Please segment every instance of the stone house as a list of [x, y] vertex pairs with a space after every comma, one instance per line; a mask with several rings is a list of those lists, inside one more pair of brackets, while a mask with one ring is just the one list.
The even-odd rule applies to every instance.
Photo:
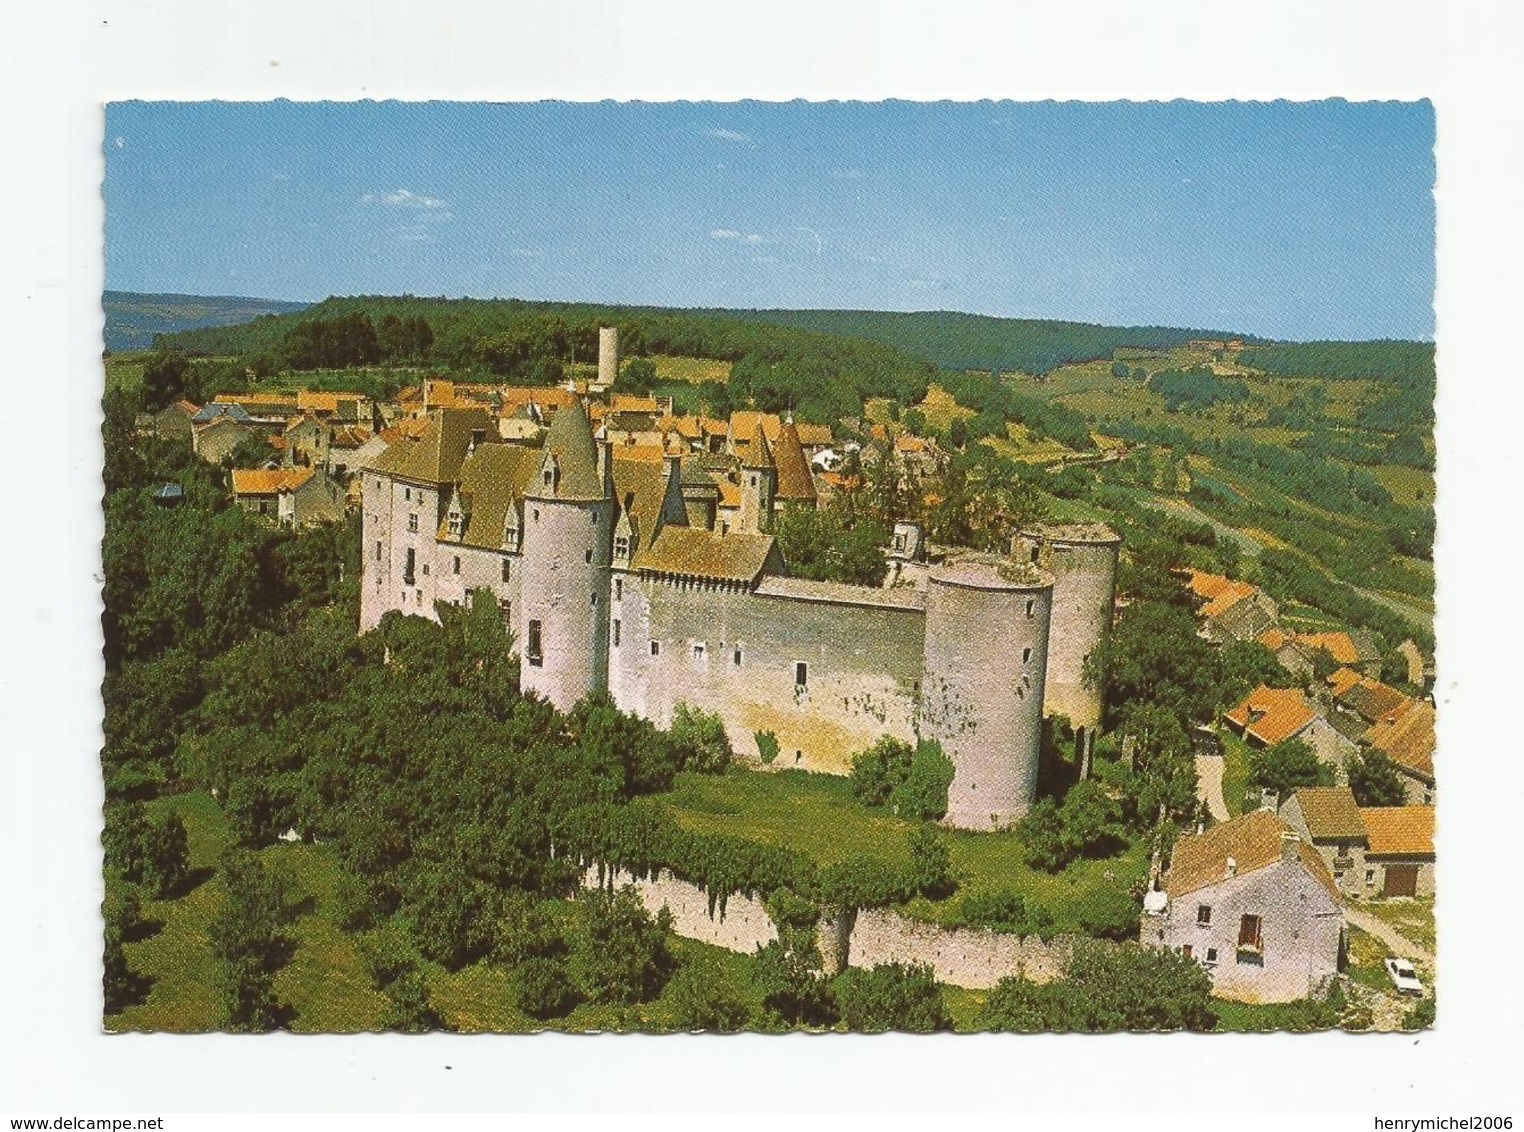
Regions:
[[245, 437], [257, 434], [255, 426], [232, 415], [216, 415], [205, 422], [194, 425], [191, 438], [193, 450], [198, 457], [214, 465], [219, 464], [235, 450]]
[[1365, 855], [1364, 878], [1369, 894], [1387, 897], [1433, 896], [1435, 888], [1434, 806], [1407, 805], [1395, 807], [1363, 808], [1361, 816], [1368, 832], [1369, 847]]
[[1163, 889], [1147, 894], [1139, 939], [1145, 945], [1176, 950], [1203, 963], [1212, 979], [1214, 996], [1257, 1004], [1287, 1002], [1324, 994], [1338, 971], [1345, 926], [1340, 893], [1320, 854], [1289, 825], [1269, 810], [1259, 810], [1177, 840]]
[[169, 405], [152, 415], [152, 431], [161, 438], [170, 439], [189, 440], [192, 435], [192, 421], [200, 411], [200, 407], [189, 401], [182, 399]]
[[1348, 895], [1363, 897], [1371, 893], [1366, 877], [1366, 856], [1369, 845], [1369, 833], [1353, 794], [1347, 786], [1330, 787], [1304, 787], [1293, 793], [1281, 806], [1280, 816], [1320, 853], [1339, 889]]
[[1314, 662], [1311, 654], [1296, 640], [1295, 636], [1277, 628], [1272, 628], [1259, 635], [1256, 640], [1272, 652], [1281, 666], [1293, 675], [1302, 679], [1310, 679], [1314, 672]]
[[342, 519], [345, 512], [345, 492], [321, 467], [264, 469], [235, 469], [232, 474], [234, 499], [236, 505], [251, 513], [272, 518], [281, 526], [298, 527]]
[[1260, 685], [1224, 717], [1229, 726], [1253, 747], [1265, 748], [1293, 738], [1308, 742], [1321, 761], [1331, 764], [1341, 775], [1347, 758], [1356, 751], [1357, 746], [1331, 724], [1300, 689], [1278, 689]]
[[1427, 701], [1409, 701], [1373, 724], [1361, 739], [1362, 745], [1386, 753], [1403, 777], [1408, 803], [1420, 805], [1432, 805], [1436, 797], [1436, 789], [1433, 758], [1436, 746], [1435, 707]]
[[1263, 590], [1251, 584], [1200, 571], [1184, 571], [1190, 592], [1202, 602], [1197, 611], [1203, 622], [1201, 634], [1209, 640], [1220, 645], [1236, 641], [1252, 641], [1278, 625], [1278, 606]]
[[1362, 631], [1351, 632], [1329, 631], [1330, 632], [1296, 634], [1295, 639], [1308, 653], [1326, 652], [1337, 665], [1355, 670], [1361, 675], [1376, 680], [1382, 675], [1382, 656], [1369, 633]]
[[330, 426], [314, 415], [304, 415], [293, 420], [283, 433], [284, 445], [284, 464], [289, 467], [327, 467], [329, 461], [330, 439]]

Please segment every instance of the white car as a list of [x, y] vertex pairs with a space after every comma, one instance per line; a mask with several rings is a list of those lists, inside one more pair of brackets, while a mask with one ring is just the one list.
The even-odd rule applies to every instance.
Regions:
[[1424, 995], [1425, 989], [1410, 961], [1396, 957], [1387, 957], [1384, 962], [1385, 968], [1399, 993], [1420, 996]]

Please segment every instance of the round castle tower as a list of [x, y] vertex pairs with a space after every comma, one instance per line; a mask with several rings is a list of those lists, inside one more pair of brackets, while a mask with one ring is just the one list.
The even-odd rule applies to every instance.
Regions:
[[1044, 524], [1018, 533], [1014, 541], [1012, 557], [1050, 573], [1054, 577], [1052, 626], [1046, 677], [1045, 713], [1066, 715], [1076, 729], [1093, 730], [1101, 722], [1102, 702], [1101, 690], [1086, 687], [1083, 680], [1083, 662], [1106, 638], [1112, 626], [1121, 535], [1104, 523]]
[[920, 737], [938, 741], [955, 766], [945, 823], [960, 828], [986, 830], [1007, 826], [1022, 817], [1033, 803], [1037, 780], [1053, 586], [1053, 577], [1027, 562], [965, 558], [930, 571], [926, 599], [924, 668], [919, 719]]
[[587, 694], [606, 688], [608, 667], [608, 609], [614, 502], [600, 465], [588, 418], [580, 402], [557, 412], [546, 434], [540, 466], [525, 498], [520, 617], [521, 689], [540, 693], [560, 710], [568, 710]]

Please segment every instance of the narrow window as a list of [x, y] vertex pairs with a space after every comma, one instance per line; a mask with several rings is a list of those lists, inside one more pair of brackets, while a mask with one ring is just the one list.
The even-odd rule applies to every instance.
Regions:
[[614, 552], [616, 556], [621, 558], [628, 557], [630, 552], [630, 540], [624, 536], [619, 536], [614, 541]]
[[616, 601], [622, 601], [622, 579], [615, 579], [614, 584], [614, 597]]
[[738, 645], [733, 652], [733, 665], [738, 668], [742, 666], [743, 657], [741, 648]]
[[1027, 599], [1025, 607], [1025, 613], [1028, 618], [1033, 618], [1035, 615], [1035, 599]]
[[660, 642], [654, 639], [650, 641], [650, 655], [653, 657], [659, 657], [660, 653]]
[[692, 656], [695, 663], [701, 663], [705, 660], [706, 654], [706, 645], [703, 643], [694, 643], [692, 647]]
[[1241, 919], [1238, 941], [1238, 950], [1258, 953], [1262, 951], [1262, 919], [1259, 915], [1245, 914]]
[[1181, 948], [1181, 952], [1184, 957], [1189, 959], [1193, 957], [1193, 944], [1184, 944]]
[[591, 564], [593, 557], [593, 552], [592, 548], [588, 548], [585, 552], [585, 562]]
[[540, 515], [539, 508], [532, 509], [532, 521], [538, 522]]
[[414, 548], [408, 548], [406, 551], [405, 565], [403, 579], [405, 585], [412, 585], [414, 580], [415, 562], [415, 557], [416, 553]]
[[418, 513], [410, 513], [408, 520], [408, 528], [409, 532], [417, 532], [419, 529]]
[[542, 624], [540, 620], [530, 620], [528, 624], [526, 653], [529, 663], [533, 666], [541, 666], [543, 658], [542, 649]]
[[501, 581], [506, 582], [510, 581], [511, 565], [511, 560], [505, 557], [501, 563]]
[[421, 605], [422, 601], [422, 593], [421, 589], [417, 589], [419, 590], [415, 590], [415, 603]]
[[422, 574], [426, 576], [430, 574], [430, 565], [426, 562], [422, 567]]
[[1211, 907], [1208, 905], [1198, 905], [1196, 921], [1199, 926], [1209, 926], [1211, 922]]
[[404, 497], [405, 501], [411, 501], [411, 490], [409, 487], [405, 487], [404, 492]]
[[796, 689], [802, 691], [806, 689], [808, 685], [808, 665], [804, 662], [797, 662], [795, 665], [795, 679]]
[[1365, 877], [1365, 882], [1367, 886], [1374, 884], [1375, 876], [1375, 870], [1372, 868], [1366, 870]]
[[1208, 948], [1206, 952], [1206, 962], [1211, 963], [1216, 962], [1218, 955], [1216, 948]]
[[502, 621], [505, 631], [511, 633], [512, 629], [511, 606], [511, 602], [504, 599], [499, 599], [499, 607]]
[[1039, 547], [1034, 546], [1030, 553], [1030, 561], [1034, 564], [1038, 563], [1040, 550]]
[[754, 489], [758, 484], [758, 480], [757, 476], [753, 475], [750, 479], [750, 484]]
[[612, 646], [619, 647], [621, 640], [621, 621], [615, 618], [612, 623]]
[[1032, 650], [1031, 647], [1024, 647], [1022, 653], [1022, 661], [1024, 664], [1030, 662]]
[[382, 557], [382, 543], [378, 540], [375, 544], [375, 561], [381, 561]]
[[594, 591], [590, 596], [590, 604], [593, 608], [597, 608], [599, 603], [598, 600], [598, 594]]

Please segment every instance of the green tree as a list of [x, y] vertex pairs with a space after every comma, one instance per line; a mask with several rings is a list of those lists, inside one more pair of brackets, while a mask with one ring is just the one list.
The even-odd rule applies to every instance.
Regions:
[[735, 757], [726, 733], [723, 720], [717, 714], [709, 713], [685, 703], [678, 703], [674, 710], [673, 721], [667, 733], [683, 770], [701, 773], [722, 773]]
[[649, 1001], [658, 995], [675, 965], [666, 940], [671, 930], [671, 913], [664, 907], [654, 919], [646, 911], [634, 887], [628, 886], [613, 892], [601, 889], [580, 893], [578, 899], [583, 915], [575, 962], [580, 982], [590, 999], [597, 1002], [628, 1004]]
[[1274, 653], [1258, 641], [1232, 641], [1223, 647], [1220, 653], [1222, 668], [1222, 682], [1218, 706], [1223, 707], [1238, 703], [1251, 691], [1262, 684], [1278, 688], [1295, 687], [1298, 679], [1279, 663]]
[[959, 911], [962, 920], [970, 925], [1018, 935], [1037, 934], [1045, 937], [1051, 935], [1055, 925], [1052, 915], [1045, 909], [1030, 903], [1022, 893], [1010, 890], [1002, 889], [970, 892], [960, 900]]
[[688, 1032], [736, 1032], [746, 1028], [752, 1017], [752, 1006], [727, 982], [723, 972], [709, 964], [690, 961], [684, 963], [671, 978], [664, 993], [664, 1000], [672, 1009], [674, 1028]]
[[172, 349], [162, 349], [154, 352], [146, 362], [143, 373], [143, 383], [147, 407], [151, 410], [157, 410], [183, 398], [199, 396], [199, 391], [192, 385], [192, 373], [189, 359], [180, 351]]
[[650, 359], [632, 357], [623, 364], [613, 388], [616, 392], [642, 396], [649, 395], [655, 388], [659, 380], [655, 365]]
[[922, 824], [909, 833], [910, 869], [910, 882], [918, 892], [930, 899], [938, 899], [951, 893], [956, 887], [949, 850], [945, 841], [930, 824]]
[[935, 740], [922, 740], [917, 745], [904, 780], [892, 790], [889, 800], [890, 807], [896, 815], [913, 820], [930, 821], [940, 820], [947, 812], [949, 789], [955, 773], [954, 765]]
[[290, 959], [294, 945], [282, 929], [286, 919], [287, 887], [282, 877], [267, 870], [256, 854], [236, 848], [223, 855], [220, 871], [227, 898], [222, 911], [207, 931], [218, 965], [217, 984], [223, 998], [231, 1029], [237, 1032], [262, 1032], [282, 1026], [288, 1012], [279, 1001], [274, 990], [274, 975]]
[[952, 1022], [944, 1001], [941, 987], [935, 980], [930, 966], [894, 964], [877, 965], [870, 969], [851, 968], [837, 976], [831, 985], [842, 1020], [852, 1031], [871, 1032], [898, 1031], [916, 1033], [928, 1033], [951, 1029]]
[[458, 969], [486, 955], [494, 943], [493, 927], [500, 913], [500, 897], [496, 890], [457, 870], [437, 863], [419, 870], [405, 905], [412, 918], [415, 939], [424, 956], [452, 970]]
[[1130, 818], [1135, 829], [1144, 830], [1161, 821], [1187, 819], [1197, 808], [1197, 776], [1192, 742], [1176, 715], [1161, 707], [1142, 703], [1127, 711], [1121, 731], [1132, 741], [1133, 773], [1125, 792], [1131, 808]]
[[903, 413], [902, 421], [906, 430], [913, 435], [922, 436], [928, 435], [928, 424], [927, 419], [923, 411], [917, 408], [910, 408]]
[[1392, 759], [1384, 751], [1367, 749], [1352, 756], [1345, 762], [1349, 785], [1358, 805], [1365, 807], [1398, 806], [1405, 804], [1407, 795], [1403, 776]]
[[1156, 704], [1170, 711], [1183, 723], [1209, 721], [1217, 707], [1222, 681], [1222, 665], [1214, 648], [1197, 634], [1195, 620], [1189, 609], [1156, 601], [1143, 601], [1126, 608], [1115, 629], [1085, 661], [1086, 683], [1103, 690], [1109, 719], [1115, 723], [1126, 706], [1142, 703]]
[[991, 994], [980, 1019], [984, 1028], [999, 1031], [1076, 1031], [1080, 1032], [1214, 1030], [1218, 1020], [1210, 1002], [1211, 980], [1203, 967], [1192, 959], [1166, 949], [1146, 948], [1130, 942], [1116, 945], [1084, 940], [1077, 945], [1063, 979], [1042, 986], [1017, 978], [1003, 979]]
[[867, 805], [880, 806], [887, 804], [891, 795], [908, 777], [915, 750], [908, 742], [885, 735], [864, 751], [854, 756], [852, 762], [851, 782], [853, 793]]
[[831, 1027], [839, 1016], [836, 1001], [829, 982], [820, 970], [820, 956], [810, 932], [782, 931], [779, 938], [758, 949], [754, 969], [755, 984], [762, 995], [765, 1020], [773, 1029], [800, 1026], [815, 1029]]
[[1301, 786], [1333, 786], [1334, 778], [1332, 768], [1320, 761], [1315, 750], [1304, 740], [1291, 738], [1264, 749], [1251, 750], [1249, 756], [1251, 779], [1258, 786], [1275, 791], [1279, 799], [1283, 800]]
[[568, 964], [564, 956], [531, 956], [518, 966], [516, 1001], [519, 1008], [532, 1017], [542, 1020], [563, 1017], [578, 1005], [580, 995], [570, 973]]
[[1015, 826], [1022, 843], [1023, 860], [1029, 867], [1049, 872], [1059, 872], [1073, 859], [1065, 835], [1063, 819], [1058, 804], [1051, 798], [1041, 798]]

